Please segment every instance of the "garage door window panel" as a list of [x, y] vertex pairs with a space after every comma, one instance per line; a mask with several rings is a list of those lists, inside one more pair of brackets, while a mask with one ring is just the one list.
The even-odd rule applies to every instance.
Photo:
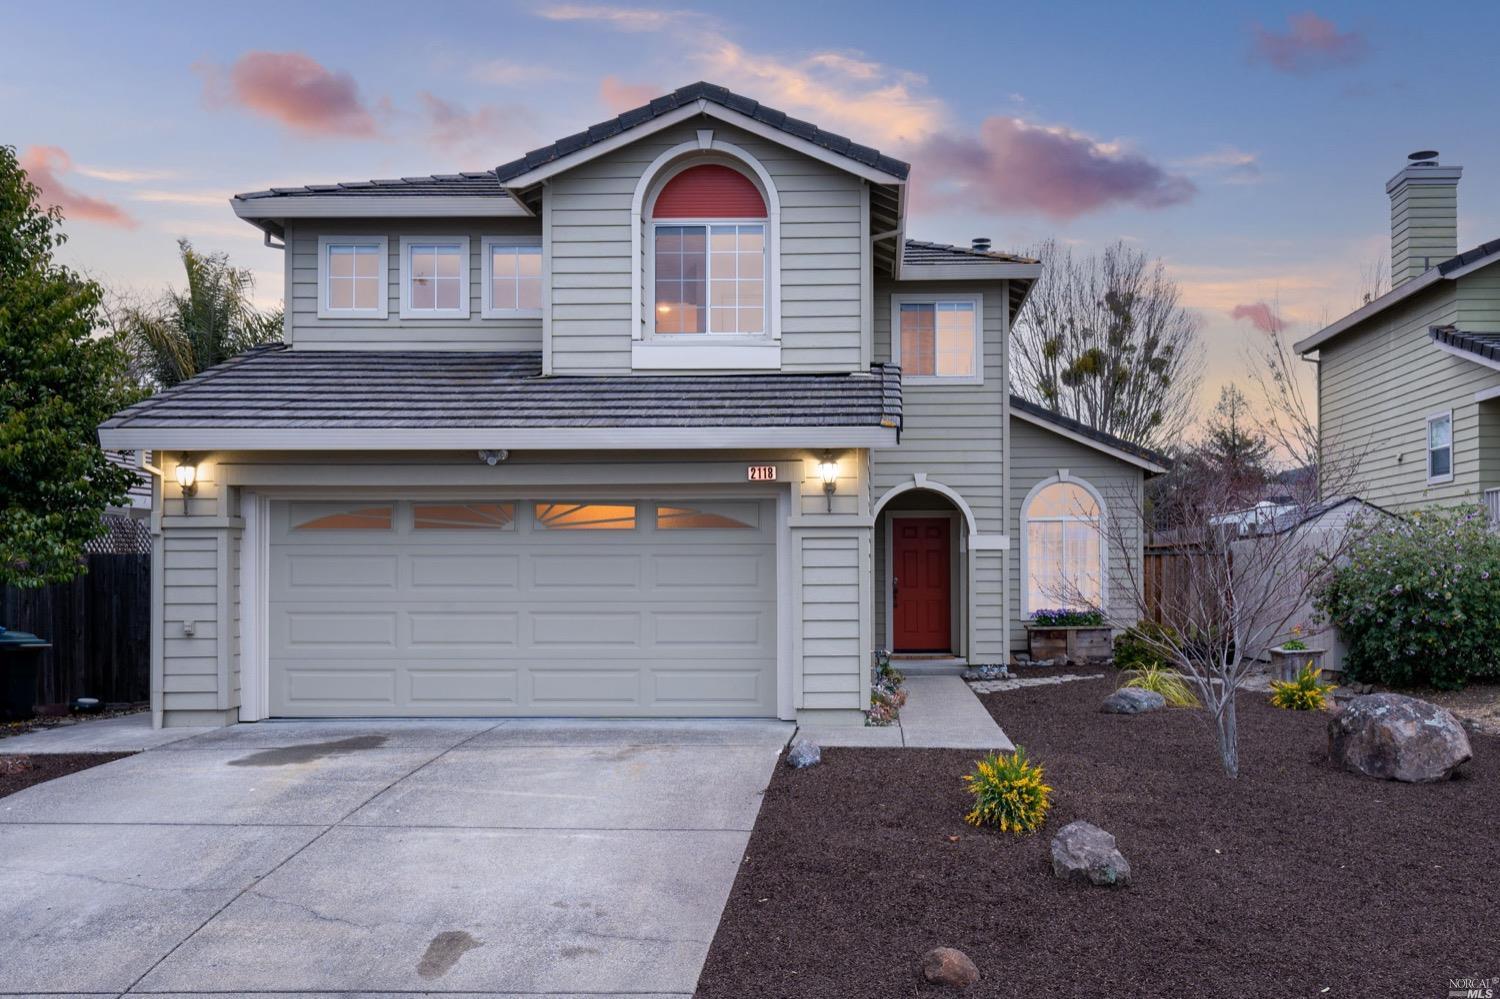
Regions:
[[376, 504], [294, 503], [291, 512], [291, 525], [295, 531], [389, 531], [393, 529], [394, 519], [393, 506]]
[[707, 503], [658, 505], [656, 511], [656, 528], [660, 531], [729, 530], [753, 530], [759, 527], [758, 506], [752, 503]]
[[635, 530], [637, 522], [636, 504], [552, 501], [535, 504], [535, 522], [539, 528], [547, 530]]
[[509, 531], [515, 529], [516, 504], [512, 503], [418, 503], [413, 505], [413, 528], [417, 531]]

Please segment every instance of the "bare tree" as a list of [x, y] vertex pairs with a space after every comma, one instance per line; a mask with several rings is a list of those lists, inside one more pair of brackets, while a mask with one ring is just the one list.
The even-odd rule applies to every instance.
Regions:
[[[1347, 553], [1362, 528], [1360, 519], [1346, 515], [1353, 506], [1335, 508], [1306, 495], [1283, 505], [1269, 522], [1248, 524], [1223, 516], [1243, 504], [1242, 484], [1228, 475], [1196, 477], [1175, 499], [1182, 517], [1171, 538], [1178, 562], [1175, 585], [1153, 594], [1152, 614], [1159, 627], [1138, 629], [1140, 639], [1183, 677], [1201, 700], [1226, 774], [1233, 779], [1241, 772], [1236, 697], [1271, 648], [1287, 637], [1291, 624], [1300, 619], [1331, 571]], [[1148, 599], [1144, 570], [1137, 558], [1139, 512], [1117, 498], [1101, 526], [1102, 539], [1123, 569], [1130, 600], [1111, 599], [1104, 614], [1114, 628], [1133, 628]], [[1082, 594], [1074, 592], [1064, 601], [1077, 606]]]
[[1029, 252], [1043, 261], [1043, 271], [1011, 333], [1011, 388], [1020, 395], [1088, 425], [1141, 445], [1161, 448], [1177, 441], [1192, 421], [1204, 353], [1199, 333], [1200, 320], [1181, 305], [1179, 290], [1160, 259], [1152, 260], [1142, 251], [1118, 241], [1097, 254], [1077, 256], [1051, 239]]

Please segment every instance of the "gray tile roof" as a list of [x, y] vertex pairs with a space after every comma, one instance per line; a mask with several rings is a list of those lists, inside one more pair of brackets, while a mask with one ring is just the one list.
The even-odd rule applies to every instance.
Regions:
[[1038, 261], [1023, 256], [992, 251], [978, 251], [971, 248], [908, 239], [905, 243], [903, 254], [903, 263], [909, 265], [935, 264], [950, 265], [1009, 263], [1037, 263]]
[[326, 196], [384, 196], [395, 197], [412, 196], [501, 197], [507, 195], [493, 172], [469, 172], [457, 174], [424, 176], [290, 187], [278, 187], [267, 190], [243, 193], [234, 196], [242, 201], [266, 198]]
[[1013, 394], [1009, 397], [1011, 408], [1027, 413], [1037, 418], [1168, 469], [1173, 465], [1171, 459], [1161, 453], [1125, 440], [1117, 436], [1100, 430]]
[[504, 182], [697, 101], [704, 100], [750, 117], [759, 122], [815, 144], [830, 151], [903, 179], [909, 175], [909, 164], [882, 154], [878, 150], [858, 144], [843, 136], [828, 132], [717, 85], [700, 81], [681, 88], [667, 95], [543, 147], [530, 151], [524, 156], [499, 166], [496, 172], [500, 180]]
[[255, 349], [122, 411], [103, 424], [103, 428], [405, 429], [485, 427], [533, 428], [694, 427], [901, 427], [900, 369], [877, 365], [872, 375], [808, 374], [662, 375], [541, 377], [540, 352], [415, 352], [295, 350], [279, 345]]
[[1479, 245], [1444, 261], [1436, 266], [1442, 275], [1446, 275], [1454, 271], [1500, 251], [1500, 239], [1495, 239]]
[[1429, 331], [1430, 338], [1434, 341], [1473, 355], [1477, 358], [1493, 362], [1500, 362], [1500, 333], [1476, 333], [1461, 331], [1453, 326], [1432, 326]]

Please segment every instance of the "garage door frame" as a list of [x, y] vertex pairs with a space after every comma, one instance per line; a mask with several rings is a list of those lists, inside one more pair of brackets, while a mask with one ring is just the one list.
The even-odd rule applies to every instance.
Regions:
[[569, 498], [659, 500], [726, 499], [774, 499], [776, 562], [776, 716], [787, 721], [795, 718], [793, 671], [792, 541], [791, 534], [792, 483], [777, 486], [749, 488], [717, 485], [690, 487], [639, 487], [562, 485], [550, 488], [524, 487], [479, 489], [472, 486], [411, 488], [295, 489], [242, 490], [240, 507], [243, 526], [239, 558], [240, 684], [239, 721], [248, 722], [270, 719], [269, 604], [270, 504], [289, 500], [426, 499], [494, 499], [524, 501], [555, 498], [562, 492]]

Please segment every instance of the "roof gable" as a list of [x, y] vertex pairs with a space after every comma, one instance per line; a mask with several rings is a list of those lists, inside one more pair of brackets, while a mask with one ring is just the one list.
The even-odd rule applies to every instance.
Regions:
[[1010, 414], [1099, 451], [1124, 462], [1141, 468], [1151, 474], [1164, 474], [1173, 462], [1163, 454], [1135, 444], [1012, 394], [1010, 400]]
[[510, 188], [522, 188], [695, 115], [705, 114], [764, 135], [769, 139], [802, 150], [874, 181], [889, 183], [904, 183], [909, 173], [910, 165], [865, 146], [714, 84], [700, 81], [530, 152], [495, 169], [500, 182]]

